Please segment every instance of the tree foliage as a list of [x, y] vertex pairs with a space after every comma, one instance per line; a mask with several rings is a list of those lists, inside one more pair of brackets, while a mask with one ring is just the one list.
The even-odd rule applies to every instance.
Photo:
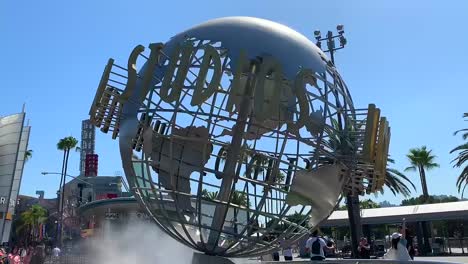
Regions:
[[421, 148], [411, 148], [408, 155], [407, 153], [407, 157], [411, 165], [404, 170], [407, 171], [418, 171], [420, 178], [422, 187], [423, 195], [424, 199], [429, 199], [429, 195], [426, 178], [426, 171], [440, 166], [435, 161], [436, 156], [432, 154], [432, 150], [428, 150], [426, 146], [422, 146]]
[[33, 153], [33, 150], [30, 149], [25, 151], [24, 160], [25, 162], [29, 161], [32, 157]]
[[47, 210], [42, 207], [43, 206], [38, 205], [34, 205], [26, 211], [22, 213], [18, 224], [19, 224], [16, 230], [17, 234], [21, 233], [23, 238], [23, 242], [27, 244], [31, 242], [35, 242], [39, 240], [40, 236], [41, 229], [41, 225], [44, 224], [47, 219]]
[[[411, 192], [411, 188], [409, 187], [412, 187], [412, 189], [416, 190], [416, 188], [413, 182], [405, 175], [399, 171], [395, 169], [391, 168], [387, 168], [386, 171], [386, 175], [384, 185], [396, 196], [397, 194], [401, 194], [405, 197], [406, 197], [410, 196]], [[389, 163], [394, 164], [394, 160], [390, 158], [388, 160]], [[383, 187], [380, 191], [381, 194], [385, 193]]]
[[[450, 151], [451, 154], [455, 152], [459, 155], [452, 161], [454, 163], [454, 167], [463, 168], [457, 180], [456, 184], [459, 193], [461, 192], [463, 198], [464, 191], [468, 183], [468, 142], [463, 143]], [[461, 132], [463, 133], [462, 136], [463, 140], [468, 140], [468, 127], [457, 131], [453, 134], [456, 135]], [[464, 113], [464, 118], [468, 118], [468, 114], [468, 113]], [[468, 121], [468, 119], [467, 120], [464, 121]]]
[[[360, 205], [360, 209], [367, 209], [380, 208], [381, 206], [377, 203], [371, 200], [372, 199], [367, 199], [365, 200], [361, 200], [359, 204]], [[339, 210], [346, 210], [347, 208], [347, 206], [345, 205], [343, 205], [339, 207]]]
[[[81, 148], [77, 147], [78, 144], [78, 140], [71, 136], [63, 138], [56, 144], [58, 149], [63, 151], [62, 169], [62, 173], [60, 183], [61, 188], [60, 199], [59, 204], [61, 205], [60, 212], [60, 223], [64, 222], [63, 221], [63, 213], [64, 209], [63, 208], [65, 200], [65, 179], [67, 174], [69, 155], [71, 150], [74, 149], [77, 151]], [[59, 246], [62, 246], [62, 234], [63, 224], [57, 226], [61, 228], [57, 233], [59, 237], [58, 242], [59, 240]]]
[[[248, 205], [248, 201], [246, 193], [236, 190], [234, 190], [230, 200], [231, 203], [240, 206], [247, 207]], [[207, 189], [203, 189], [202, 192], [202, 197], [203, 197], [209, 200], [213, 200], [217, 199], [218, 195], [218, 191], [211, 192], [206, 190]]]
[[403, 206], [413, 205], [428, 204], [438, 203], [455, 202], [460, 200], [457, 197], [444, 195], [430, 195], [426, 202], [424, 199], [424, 196], [422, 195], [418, 197], [415, 197], [403, 200], [401, 204]]

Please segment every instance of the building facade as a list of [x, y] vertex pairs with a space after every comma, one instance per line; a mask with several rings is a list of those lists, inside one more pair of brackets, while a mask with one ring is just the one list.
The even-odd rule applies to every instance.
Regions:
[[[81, 146], [80, 157], [80, 176], [97, 176], [97, 155], [95, 155], [95, 126], [88, 120], [83, 120], [81, 130], [81, 143], [80, 148]], [[92, 162], [96, 162], [96, 167], [89, 167], [89, 165], [87, 169], [87, 164], [95, 164]]]
[[22, 177], [26, 153], [28, 145], [30, 131], [30, 127], [25, 125], [25, 112], [2, 117], [0, 117], [0, 237], [3, 243], [9, 241], [12, 222]]
[[78, 209], [81, 206], [96, 201], [114, 199], [120, 197], [125, 193], [122, 190], [122, 178], [119, 176], [101, 176], [93, 177], [79, 176], [66, 183], [64, 194], [63, 224], [64, 232], [64, 240], [77, 238], [80, 234], [80, 215]]

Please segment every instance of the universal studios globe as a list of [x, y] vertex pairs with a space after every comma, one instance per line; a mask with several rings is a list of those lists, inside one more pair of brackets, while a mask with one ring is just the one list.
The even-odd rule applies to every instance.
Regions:
[[173, 238], [194, 249], [208, 254], [229, 257], [257, 256], [271, 252], [280, 245], [293, 244], [330, 215], [339, 200], [345, 186], [352, 179], [347, 169], [355, 158], [336, 147], [339, 141], [333, 140], [355, 122], [355, 110], [347, 88], [336, 69], [318, 47], [301, 34], [283, 25], [262, 19], [246, 17], [229, 17], [209, 21], [176, 35], [167, 42], [149, 44], [149, 51], [138, 45], [129, 56], [128, 67], [117, 66], [111, 59], [106, 68], [90, 113], [92, 121], [105, 132], [112, 130], [114, 138], [118, 137], [122, 162], [127, 179], [136, 197], [161, 229]]

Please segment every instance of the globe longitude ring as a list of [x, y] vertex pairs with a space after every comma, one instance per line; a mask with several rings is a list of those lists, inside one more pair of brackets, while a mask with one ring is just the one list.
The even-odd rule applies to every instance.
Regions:
[[279, 241], [295, 242], [329, 216], [343, 194], [369, 192], [380, 189], [388, 150], [389, 136], [388, 122], [380, 117], [380, 111], [372, 105], [367, 109], [355, 109], [347, 87], [334, 66], [320, 49], [304, 36], [288, 27], [262, 19], [243, 17], [228, 17], [209, 21], [176, 35], [166, 43], [152, 43], [147, 50], [139, 44], [131, 53], [126, 67], [118, 66], [111, 58], [105, 69], [90, 111], [91, 121], [105, 133], [112, 131], [113, 139], [118, 137], [123, 167], [128, 181], [136, 197], [159, 226], [173, 238], [197, 250], [208, 254], [235, 257], [262, 255], [276, 249]]

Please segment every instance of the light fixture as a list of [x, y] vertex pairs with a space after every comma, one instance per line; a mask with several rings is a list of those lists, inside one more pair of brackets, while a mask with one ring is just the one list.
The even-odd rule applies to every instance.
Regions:
[[336, 27], [339, 34], [343, 34], [344, 32], [344, 26], [342, 24], [338, 24], [340, 25], [336, 25], [338, 26]]
[[321, 35], [321, 34], [320, 30], [315, 30], [314, 33], [314, 35], [316, 39], [320, 39]]
[[347, 41], [345, 37], [344, 36], [340, 36], [339, 38], [341, 47], [344, 47], [347, 43]]

